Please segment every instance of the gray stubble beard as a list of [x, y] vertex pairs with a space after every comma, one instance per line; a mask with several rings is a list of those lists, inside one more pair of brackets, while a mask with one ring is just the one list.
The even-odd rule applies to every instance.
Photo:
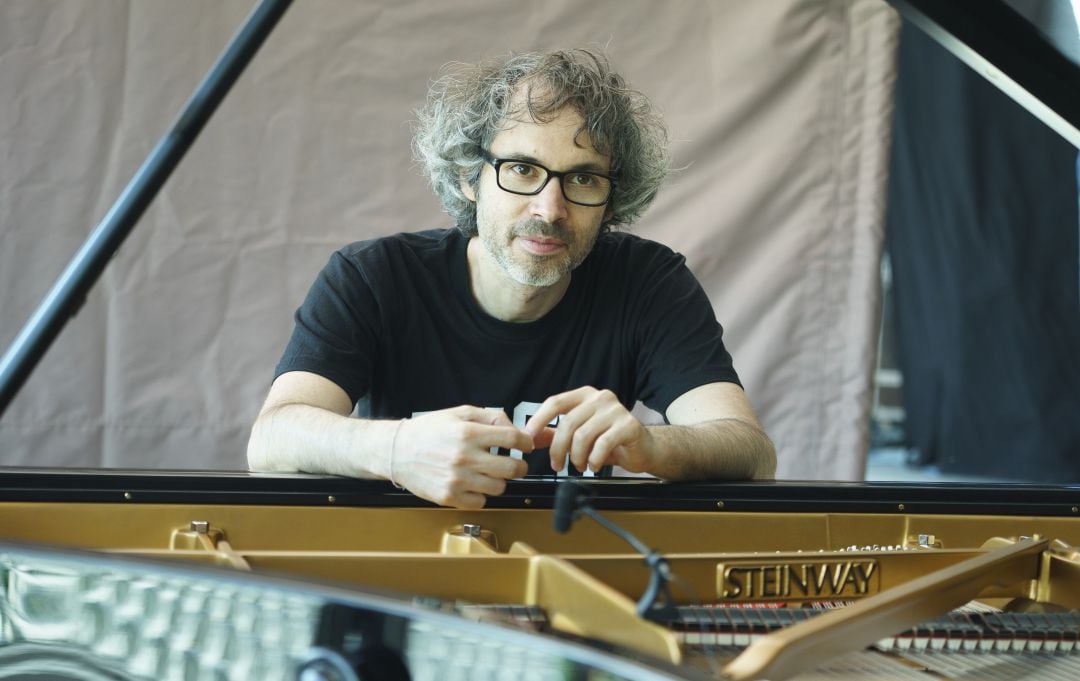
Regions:
[[522, 223], [516, 224], [510, 232], [510, 241], [501, 245], [495, 242], [495, 235], [486, 229], [480, 238], [489, 255], [513, 280], [520, 284], [540, 288], [548, 287], [555, 284], [581, 264], [595, 245], [595, 238], [581, 253], [576, 253], [571, 249], [569, 261], [560, 259], [557, 263], [543, 263], [547, 259], [534, 256], [525, 256], [533, 259], [537, 266], [529, 270], [513, 257], [511, 247], [513, 238], [523, 236], [541, 236], [557, 238], [569, 247], [574, 243], [574, 235], [562, 225], [535, 219]]

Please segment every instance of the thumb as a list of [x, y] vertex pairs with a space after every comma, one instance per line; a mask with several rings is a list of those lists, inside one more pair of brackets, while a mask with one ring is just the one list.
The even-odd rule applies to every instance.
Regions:
[[540, 430], [533, 434], [533, 441], [534, 447], [538, 449], [550, 447], [556, 433], [556, 429], [549, 426], [545, 426]]

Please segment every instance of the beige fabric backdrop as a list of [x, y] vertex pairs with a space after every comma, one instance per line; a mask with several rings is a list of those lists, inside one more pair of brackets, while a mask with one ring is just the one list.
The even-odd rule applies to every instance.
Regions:
[[[410, 119], [440, 64], [535, 48], [604, 47], [622, 72], [659, 105], [670, 124], [679, 172], [635, 230], [683, 252], [712, 298], [744, 382], [780, 452], [781, 478], [859, 479], [863, 472], [878, 302], [877, 286], [897, 16], [879, 0], [725, 0], [549, 2], [297, 0], [0, 423], [0, 465], [243, 469], [247, 434], [290, 330], [292, 313], [331, 250], [356, 239], [448, 224], [409, 156]], [[252, 7], [248, 0], [4, 0], [0, 7], [0, 342], [5, 349], [90, 230], [97, 224]]]

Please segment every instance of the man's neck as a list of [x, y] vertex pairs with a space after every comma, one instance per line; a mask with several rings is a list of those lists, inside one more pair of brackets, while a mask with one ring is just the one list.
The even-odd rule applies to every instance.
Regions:
[[479, 239], [474, 237], [469, 242], [467, 248], [467, 259], [470, 288], [475, 300], [488, 315], [505, 322], [522, 323], [535, 321], [544, 316], [556, 306], [568, 289], [571, 277], [570, 273], [549, 287], [538, 287], [521, 284], [510, 277], [490, 256]]

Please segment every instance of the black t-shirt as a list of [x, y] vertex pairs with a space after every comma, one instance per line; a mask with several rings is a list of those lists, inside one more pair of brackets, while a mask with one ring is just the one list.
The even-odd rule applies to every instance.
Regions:
[[[624, 233], [601, 234], [592, 252], [575, 271], [563, 299], [542, 319], [525, 323], [503, 322], [483, 312], [470, 291], [466, 251], [469, 238], [456, 229], [410, 233], [355, 243], [333, 254], [295, 315], [295, 329], [275, 374], [299, 370], [323, 375], [346, 391], [362, 415], [377, 418], [401, 418], [464, 404], [503, 410], [520, 428], [548, 396], [587, 385], [612, 390], [629, 410], [638, 399], [662, 414], [684, 392], [711, 382], [739, 382], [722, 340], [722, 329], [702, 288], [686, 267], [684, 258], [663, 245]], [[529, 456], [530, 473], [551, 473], [546, 455]]]

